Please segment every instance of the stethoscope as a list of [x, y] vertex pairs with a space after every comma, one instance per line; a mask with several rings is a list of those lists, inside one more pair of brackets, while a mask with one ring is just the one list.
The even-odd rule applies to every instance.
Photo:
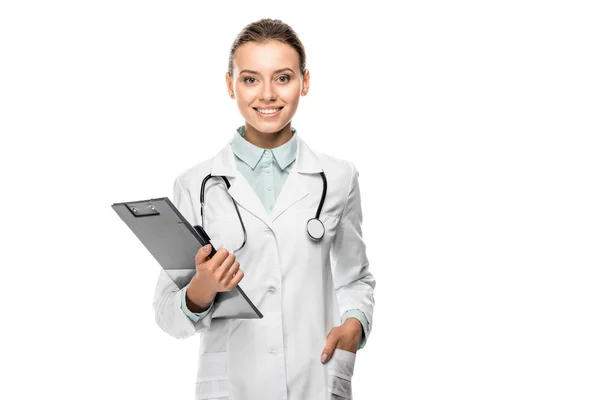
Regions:
[[[327, 189], [327, 180], [324, 172], [320, 172], [323, 182], [323, 189], [319, 205], [315, 217], [308, 220], [306, 224], [306, 230], [310, 238], [316, 241], [320, 240], [323, 238], [325, 231], [324, 225], [319, 218], [326, 195]], [[203, 180], [201, 187], [200, 197], [202, 225], [204, 227], [204, 192], [206, 183], [210, 178], [220, 177], [225, 181], [228, 190], [230, 188], [230, 184], [228, 180], [225, 176], [215, 176], [208, 174]], [[237, 249], [234, 252], [241, 250], [244, 246], [247, 240], [247, 232], [237, 205], [231, 194], [231, 198], [236, 210], [239, 220], [243, 230], [244, 238], [242, 245]]]

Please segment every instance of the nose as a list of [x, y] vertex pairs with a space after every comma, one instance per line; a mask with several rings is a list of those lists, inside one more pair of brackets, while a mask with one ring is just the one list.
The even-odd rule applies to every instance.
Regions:
[[265, 101], [267, 100], [271, 100], [276, 98], [276, 94], [274, 90], [273, 89], [271, 84], [267, 82], [262, 87], [261, 93], [260, 94], [261, 100]]

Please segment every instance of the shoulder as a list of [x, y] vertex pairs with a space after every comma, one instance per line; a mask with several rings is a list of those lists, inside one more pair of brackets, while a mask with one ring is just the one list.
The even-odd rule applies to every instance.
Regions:
[[212, 167], [213, 161], [216, 156], [209, 159], [201, 161], [187, 168], [181, 172], [176, 176], [176, 181], [183, 187], [188, 188], [195, 185], [200, 179], [200, 184], [204, 177], [210, 173]]
[[325, 173], [328, 182], [335, 183], [338, 185], [348, 188], [358, 175], [358, 171], [356, 165], [353, 161], [333, 155], [311, 149], [319, 161], [319, 163]]
[[354, 174], [356, 170], [356, 165], [350, 160], [323, 153], [319, 152], [315, 152], [324, 170], [332, 171], [336, 171], [346, 176]]

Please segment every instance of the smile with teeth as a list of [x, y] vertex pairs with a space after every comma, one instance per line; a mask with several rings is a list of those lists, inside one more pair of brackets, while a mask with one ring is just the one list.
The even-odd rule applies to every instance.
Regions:
[[255, 110], [262, 114], [268, 115], [273, 114], [277, 112], [283, 108], [284, 107], [280, 107], [278, 108], [273, 108], [263, 109], [255, 108]]

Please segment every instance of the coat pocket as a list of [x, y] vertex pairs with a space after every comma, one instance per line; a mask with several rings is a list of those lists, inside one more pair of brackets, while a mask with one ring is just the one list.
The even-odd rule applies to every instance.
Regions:
[[223, 400], [230, 399], [228, 371], [227, 364], [228, 352], [213, 352], [209, 353], [204, 353], [200, 354], [198, 373], [196, 383], [196, 400], [209, 400], [216, 399]]
[[356, 354], [342, 349], [336, 348], [331, 358], [327, 363], [327, 384], [330, 395], [330, 399], [352, 399], [352, 395], [351, 380], [355, 364]]

